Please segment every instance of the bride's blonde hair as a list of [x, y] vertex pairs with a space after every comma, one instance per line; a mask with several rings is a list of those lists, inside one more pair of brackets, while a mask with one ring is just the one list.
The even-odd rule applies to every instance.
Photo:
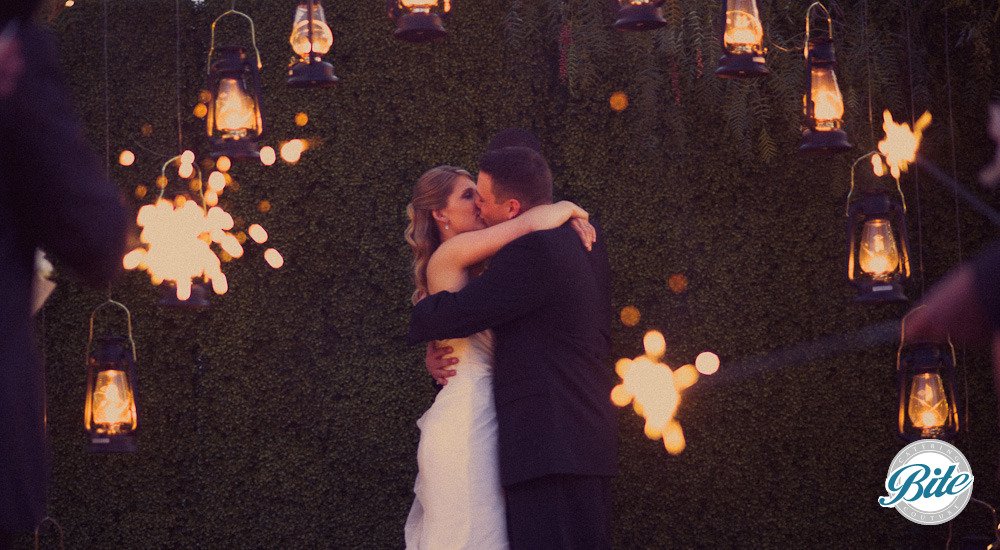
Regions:
[[416, 289], [411, 299], [414, 304], [428, 293], [427, 276], [427, 267], [430, 257], [441, 243], [441, 239], [437, 225], [434, 221], [432, 211], [445, 208], [457, 180], [462, 177], [473, 178], [468, 171], [453, 166], [439, 166], [426, 171], [414, 184], [412, 200], [407, 206], [407, 214], [410, 221], [404, 235], [414, 254], [413, 265], [414, 281]]

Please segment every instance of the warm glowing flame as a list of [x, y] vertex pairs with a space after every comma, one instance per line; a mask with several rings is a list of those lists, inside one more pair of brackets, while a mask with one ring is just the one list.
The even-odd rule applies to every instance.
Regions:
[[812, 68], [811, 75], [811, 90], [814, 107], [814, 116], [818, 130], [830, 130], [838, 128], [844, 113], [844, 104], [834, 71], [830, 68]]
[[[307, 60], [310, 52], [309, 29], [309, 11], [307, 3], [300, 3], [297, 8], [294, 20], [290, 41], [293, 49], [303, 60]], [[313, 5], [312, 44], [311, 52], [321, 55], [326, 54], [333, 45], [334, 39], [332, 32], [326, 21], [323, 8], [318, 2]]]
[[878, 149], [884, 157], [892, 175], [898, 181], [902, 172], [906, 171], [910, 163], [914, 162], [921, 142], [923, 130], [931, 123], [932, 117], [929, 112], [925, 112], [916, 122], [912, 131], [907, 123], [896, 123], [888, 109], [883, 112], [883, 128], [887, 136], [878, 145]]
[[438, 0], [400, 0], [400, 4], [415, 13], [427, 13], [438, 4]]
[[726, 25], [724, 39], [726, 49], [732, 53], [744, 54], [749, 53], [760, 53], [763, 39], [763, 31], [756, 4], [754, 0], [727, 0]]
[[666, 349], [664, 336], [658, 331], [649, 331], [643, 336], [645, 354], [634, 359], [622, 358], [616, 364], [615, 370], [623, 381], [612, 389], [610, 399], [616, 406], [625, 407], [631, 403], [636, 413], [645, 418], [644, 433], [651, 439], [663, 439], [666, 450], [673, 455], [679, 454], [686, 446], [681, 426], [674, 418], [680, 404], [680, 392], [694, 384], [700, 375], [694, 365], [686, 365], [675, 371], [660, 360]]
[[148, 272], [155, 285], [163, 281], [172, 281], [176, 286], [178, 299], [185, 300], [190, 297], [192, 280], [202, 277], [211, 282], [216, 293], [221, 294], [228, 289], [218, 256], [211, 247], [211, 243], [216, 243], [235, 258], [243, 254], [242, 247], [233, 235], [227, 232], [233, 227], [233, 218], [220, 207], [213, 207], [206, 212], [193, 200], [177, 200], [176, 204], [160, 198], [155, 205], [146, 205], [140, 208], [137, 218], [137, 225], [142, 228], [139, 239], [144, 245], [128, 253], [123, 260], [123, 265], [128, 269], [143, 269]]
[[860, 245], [859, 262], [862, 271], [877, 280], [886, 280], [896, 271], [899, 265], [899, 253], [890, 222], [884, 219], [879, 218], [866, 221], [863, 227]]
[[98, 433], [112, 435], [120, 433], [125, 429], [134, 429], [135, 423], [134, 399], [127, 381], [127, 376], [125, 372], [120, 370], [106, 370], [98, 373], [96, 379], [92, 399], [92, 422]]
[[915, 428], [940, 428], [945, 426], [950, 411], [941, 375], [934, 373], [923, 373], [913, 377], [911, 384], [908, 411], [909, 418]]
[[216, 162], [216, 167], [218, 171], [225, 173], [230, 170], [232, 165], [231, 160], [228, 156], [220, 156]]
[[227, 78], [220, 80], [218, 95], [215, 104], [215, 113], [216, 127], [231, 137], [244, 137], [248, 131], [256, 128], [256, 112], [254, 100], [242, 87], [236, 79]]

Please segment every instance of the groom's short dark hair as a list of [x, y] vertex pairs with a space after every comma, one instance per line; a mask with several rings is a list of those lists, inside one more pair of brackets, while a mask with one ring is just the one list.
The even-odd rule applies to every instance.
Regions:
[[517, 199], [522, 205], [523, 210], [543, 204], [552, 203], [552, 175], [546, 160], [538, 153], [530, 148], [518, 146], [486, 151], [479, 160], [479, 169], [490, 176], [494, 185], [494, 193], [499, 200]]

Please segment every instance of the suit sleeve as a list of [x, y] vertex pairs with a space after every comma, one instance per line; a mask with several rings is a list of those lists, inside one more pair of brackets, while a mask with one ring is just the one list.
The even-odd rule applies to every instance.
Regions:
[[474, 279], [464, 288], [458, 292], [440, 292], [421, 300], [412, 310], [407, 342], [413, 344], [438, 339], [465, 337], [523, 316], [544, 304], [550, 294], [546, 291], [550, 270], [546, 268], [546, 255], [541, 243], [536, 236], [529, 235], [513, 242], [499, 251], [490, 262], [489, 266], [484, 274]]
[[12, 189], [20, 224], [41, 247], [66, 264], [86, 282], [96, 285], [107, 283], [120, 269], [127, 228], [126, 212], [116, 186], [107, 179], [96, 155], [88, 149], [68, 99], [69, 94], [62, 80], [51, 41], [45, 32], [32, 25], [24, 25], [22, 35], [22, 50], [25, 56], [25, 70], [12, 95], [0, 103], [0, 124], [8, 147], [2, 163], [10, 168]]

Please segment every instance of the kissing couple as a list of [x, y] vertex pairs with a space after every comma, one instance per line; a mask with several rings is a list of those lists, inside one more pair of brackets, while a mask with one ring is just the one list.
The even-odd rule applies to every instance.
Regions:
[[428, 342], [427, 369], [442, 388], [418, 424], [420, 431], [415, 498], [405, 526], [406, 549], [512, 549], [611, 548], [612, 480], [617, 468], [617, 415], [608, 396], [615, 382], [609, 360], [611, 319], [610, 270], [604, 241], [584, 210], [570, 202], [552, 203], [552, 173], [532, 133], [514, 129], [498, 133], [480, 159], [476, 182], [467, 171], [446, 165], [431, 169], [417, 180], [407, 211], [411, 222], [404, 235], [414, 254], [414, 305], [407, 339], [410, 344]]

